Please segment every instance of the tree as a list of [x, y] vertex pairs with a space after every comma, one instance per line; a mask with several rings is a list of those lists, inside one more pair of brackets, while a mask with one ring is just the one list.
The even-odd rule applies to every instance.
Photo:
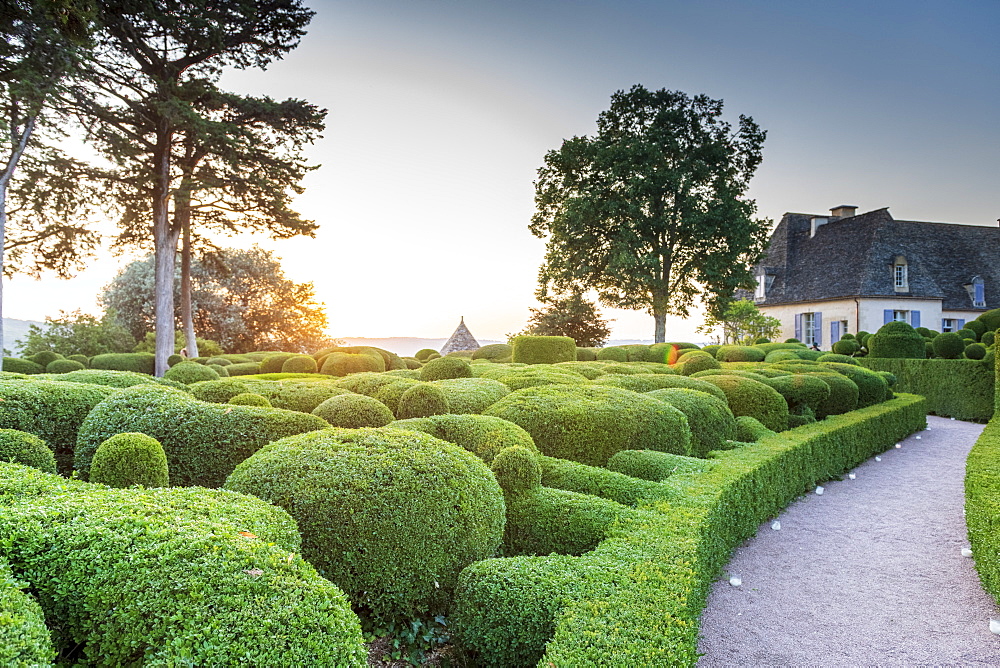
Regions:
[[60, 312], [58, 317], [47, 317], [44, 326], [32, 325], [21, 346], [21, 356], [28, 356], [46, 350], [66, 355], [80, 354], [90, 357], [100, 354], [130, 352], [135, 344], [135, 340], [126, 329], [116, 322], [116, 316], [113, 310], [109, 311], [100, 319], [77, 310], [70, 313]]
[[599, 114], [597, 135], [566, 139], [560, 149], [548, 152], [536, 182], [536, 210], [529, 229], [540, 238], [547, 238], [545, 259], [538, 276], [543, 296], [549, 288], [561, 293], [595, 288], [602, 304], [618, 308], [645, 309], [655, 317], [655, 342], [664, 342], [666, 314], [686, 315], [699, 292], [707, 301], [731, 295], [735, 288], [753, 283], [750, 268], [767, 244], [768, 221], [753, 219], [757, 205], [745, 197], [749, 181], [760, 162], [764, 133], [749, 117], [740, 116], [737, 131], [720, 118], [723, 101], [666, 90], [650, 91], [638, 85], [613, 95], [610, 109]]
[[[239, 353], [260, 350], [283, 350], [299, 352], [312, 352], [324, 346], [328, 339], [324, 333], [327, 323], [324, 306], [316, 301], [313, 285], [309, 283], [295, 283], [284, 276], [279, 262], [271, 252], [255, 247], [249, 250], [225, 249], [210, 258], [192, 261], [192, 300], [195, 325], [204, 338], [218, 342], [226, 352]], [[138, 339], [142, 339], [156, 322], [151, 298], [155, 288], [154, 257], [128, 264], [103, 291], [101, 302], [104, 307], [117, 313], [118, 322]], [[180, 276], [176, 271], [174, 286], [176, 292], [180, 291]], [[175, 316], [175, 322], [181, 322], [179, 310]]]
[[218, 93], [216, 83], [225, 67], [264, 67], [296, 46], [313, 14], [297, 0], [257, 0], [250, 2], [231, 0], [191, 0], [180, 4], [171, 0], [100, 0], [95, 55], [87, 61], [86, 84], [76, 89], [76, 110], [90, 123], [91, 139], [121, 170], [123, 180], [134, 184], [138, 199], [144, 197], [149, 206], [134, 209], [150, 213], [155, 262], [156, 346], [156, 374], [162, 376], [173, 348], [174, 324], [174, 264], [182, 224], [170, 215], [171, 203], [183, 178], [175, 157], [185, 134], [208, 132], [205, 118], [198, 113], [197, 101]]
[[594, 303], [583, 298], [581, 294], [577, 292], [562, 296], [549, 295], [539, 300], [546, 306], [541, 309], [529, 309], [532, 314], [524, 333], [545, 336], [567, 336], [573, 338], [579, 347], [600, 347], [606, 342], [611, 333], [608, 322], [602, 318]]
[[758, 338], [775, 338], [781, 333], [781, 320], [761, 313], [754, 302], [747, 300], [736, 300], [728, 303], [721, 312], [715, 309], [710, 309], [704, 325], [700, 326], [697, 331], [708, 334], [720, 329], [722, 333], [720, 339], [721, 344], [750, 345]]

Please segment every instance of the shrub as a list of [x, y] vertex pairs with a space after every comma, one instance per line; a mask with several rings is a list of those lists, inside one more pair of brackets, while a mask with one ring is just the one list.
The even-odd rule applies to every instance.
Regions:
[[297, 355], [294, 353], [275, 353], [267, 356], [260, 362], [260, 373], [276, 373], [281, 372], [284, 362], [289, 359]]
[[714, 357], [717, 352], [722, 346], [715, 344], [704, 346], [700, 349]]
[[437, 359], [431, 360], [424, 364], [420, 371], [420, 379], [424, 381], [430, 381], [459, 378], [471, 378], [473, 374], [470, 363], [463, 359], [455, 357], [443, 357]]
[[664, 488], [657, 483], [632, 477], [600, 467], [594, 467], [567, 460], [541, 455], [539, 459], [542, 471], [542, 484], [546, 487], [576, 492], [608, 499], [627, 506], [636, 506], [641, 500], [662, 497], [665, 493]]
[[90, 478], [92, 482], [119, 488], [127, 488], [136, 485], [147, 487], [168, 487], [168, 467], [165, 453], [161, 444], [156, 440], [144, 434], [138, 433], [122, 433], [111, 437], [100, 444], [95, 451], [91, 465]]
[[966, 327], [964, 327], [956, 332], [960, 338], [965, 339], [970, 339], [974, 342], [978, 340], [978, 336], [975, 331]]
[[791, 413], [802, 414], [805, 409], [814, 414], [829, 397], [831, 391], [829, 385], [822, 380], [806, 374], [797, 374], [769, 378], [765, 378], [761, 381], [779, 392], [784, 398]]
[[169, 368], [183, 361], [186, 361], [184, 357], [176, 353], [169, 356], [168, 355], [167, 364]]
[[404, 393], [410, 388], [421, 383], [419, 380], [404, 378], [399, 378], [395, 381], [381, 386], [370, 396], [375, 399], [384, 404], [394, 415], [398, 412], [399, 400]]
[[974, 360], [982, 360], [985, 358], [987, 349], [986, 346], [981, 343], [972, 343], [965, 347], [964, 354], [967, 359]]
[[213, 364], [206, 364], [205, 368], [212, 370], [216, 373], [218, 377], [230, 377], [226, 367], [221, 365]]
[[426, 348], [418, 351], [414, 356], [417, 359], [421, 361], [425, 361], [433, 356], [440, 356], [437, 350]]
[[265, 407], [269, 408], [273, 407], [270, 401], [262, 395], [250, 392], [243, 392], [231, 397], [226, 403], [235, 405], [261, 407]]
[[449, 412], [458, 414], [471, 413], [481, 413], [494, 403], [510, 393], [511, 389], [499, 381], [486, 378], [455, 378], [443, 380], [434, 381], [434, 385], [443, 390], [447, 399]]
[[[647, 450], [624, 450], [617, 453], [609, 459], [607, 466], [609, 470], [640, 479], [656, 482], [664, 480], [676, 473], [701, 473], [709, 468], [709, 464], [703, 459]], [[735, 433], [735, 419], [732, 432]]]
[[321, 373], [334, 376], [345, 376], [356, 373], [365, 372], [381, 372], [385, 371], [384, 361], [379, 357], [361, 354], [334, 352], [327, 356], [321, 368]]
[[838, 415], [855, 410], [858, 406], [859, 390], [857, 384], [849, 378], [839, 373], [823, 370], [825, 371], [809, 371], [808, 376], [824, 381], [830, 390], [830, 394], [814, 411], [817, 418], [822, 419], [830, 415]]
[[200, 485], [206, 487], [219, 487], [235, 466], [269, 442], [291, 435], [328, 427], [321, 418], [296, 412], [274, 409], [204, 403], [180, 392], [156, 388], [137, 387], [122, 390], [94, 407], [80, 427], [76, 451], [75, 468], [85, 477], [89, 476], [92, 460], [98, 445], [115, 434], [126, 432], [141, 432], [157, 440], [164, 446], [172, 482], [176, 486]]
[[765, 353], [761, 350], [757, 348], [746, 346], [722, 346], [715, 352], [715, 358], [721, 362], [762, 362], [765, 358]]
[[238, 467], [228, 479], [225, 488], [251, 494], [288, 509], [302, 532], [304, 556], [328, 578], [342, 588], [357, 607], [367, 609], [375, 620], [403, 620], [446, 611], [459, 573], [466, 565], [493, 555], [502, 538], [504, 505], [501, 491], [492, 473], [481, 460], [461, 448], [413, 430], [384, 429], [330, 429], [272, 442]]
[[386, 405], [375, 399], [364, 395], [356, 394], [342, 394], [327, 399], [313, 410], [312, 414], [322, 418], [335, 427], [351, 428], [372, 427], [382, 427], [389, 424], [395, 419], [393, 413]]
[[625, 348], [613, 346], [599, 349], [596, 355], [596, 359], [600, 361], [627, 362], [628, 358], [627, 350]]
[[151, 353], [139, 352], [141, 353], [112, 353], [93, 356], [90, 362], [90, 369], [99, 369], [123, 371], [129, 371], [153, 375], [155, 368], [155, 356]]
[[[667, 389], [678, 388], [695, 390], [712, 395], [726, 402], [726, 394], [717, 386], [699, 379], [682, 376], [663, 376], [665, 380], [661, 381], [661, 389]], [[644, 393], [655, 398], [659, 398], [658, 390], [652, 390]]]
[[63, 355], [49, 350], [43, 350], [29, 357], [28, 359], [38, 364], [44, 368], [48, 366], [51, 362], [62, 359], [65, 359]]
[[28, 584], [15, 579], [7, 560], [0, 556], [0, 666], [51, 666], [56, 656], [42, 610], [37, 601], [28, 593], [22, 590], [27, 588]]
[[418, 370], [422, 367], [422, 363], [414, 357], [401, 357], [408, 370]]
[[937, 335], [932, 342], [933, 352], [937, 357], [945, 359], [956, 359], [960, 357], [964, 350], [964, 345], [961, 338], [957, 333], [951, 332], [948, 332]]
[[1000, 329], [1000, 309], [993, 309], [981, 313], [976, 319], [985, 324], [987, 330], [994, 331]]
[[778, 363], [783, 361], [796, 360], [802, 359], [799, 354], [800, 353], [790, 350], [775, 350], [767, 354], [764, 361], [767, 363]]
[[652, 396], [675, 407], [685, 415], [691, 432], [691, 457], [705, 457], [709, 451], [723, 449], [725, 440], [734, 439], [736, 430], [735, 417], [724, 400], [703, 392], [690, 389], [675, 388], [659, 390], [645, 396]]
[[260, 373], [260, 364], [256, 362], [248, 362], [244, 363], [235, 363], [226, 368], [230, 377], [248, 375], [254, 375]]
[[846, 356], [852, 356], [860, 350], [860, 345], [854, 338], [850, 339], [842, 338], [842, 339], [833, 344], [832, 351], [836, 354]]
[[719, 386], [727, 396], [727, 402], [734, 416], [752, 416], [774, 432], [787, 430], [788, 406], [783, 396], [774, 389], [760, 381], [733, 375], [704, 376], [702, 380]]
[[578, 373], [552, 365], [536, 365], [528, 367], [509, 367], [498, 365], [490, 365], [481, 371], [476, 368], [477, 376], [496, 380], [504, 384], [512, 390], [517, 390], [532, 387], [552, 385], [587, 385], [589, 382], [586, 377]]
[[678, 363], [679, 371], [683, 376], [689, 376], [700, 371], [711, 369], [717, 369], [721, 368], [721, 364], [710, 354], [700, 351], [696, 351], [688, 354], [683, 357], [683, 361]]
[[214, 403], [228, 403], [230, 399], [236, 396], [253, 392], [253, 388], [258, 385], [261, 381], [236, 380], [227, 378], [214, 380], [200, 381], [192, 384], [189, 388], [192, 395], [199, 400]]
[[735, 440], [748, 443], [754, 443], [768, 436], [774, 435], [776, 432], [768, 428], [755, 418], [748, 416], [738, 416], [736, 419], [737, 427]]
[[683, 413], [665, 403], [638, 393], [611, 387], [546, 386], [523, 389], [511, 393], [489, 408], [485, 413], [517, 423], [530, 434], [539, 450], [547, 455], [568, 459], [586, 464], [601, 466], [616, 452], [623, 449], [653, 449], [687, 455], [690, 451], [691, 433]]
[[499, 452], [507, 448], [522, 448], [539, 453], [529, 433], [516, 424], [497, 417], [481, 415], [444, 414], [421, 418], [411, 418], [394, 422], [390, 425], [395, 428], [419, 431], [462, 447], [480, 457], [485, 463], [490, 464]]
[[400, 419], [414, 418], [449, 413], [448, 398], [444, 391], [439, 387], [430, 383], [421, 383], [408, 389], [400, 396], [396, 412], [396, 416]]
[[985, 346], [990, 347], [995, 344], [995, 331], [988, 331], [982, 335], [980, 342]]
[[996, 600], [1000, 600], [1000, 525], [996, 522], [1000, 512], [1000, 422], [995, 417], [985, 428], [970, 452], [966, 463], [965, 494], [966, 522], [975, 565], [984, 589]]
[[50, 379], [56, 381], [65, 381], [107, 386], [107, 387], [124, 388], [139, 385], [156, 385], [167, 386], [186, 391], [186, 386], [182, 383], [135, 372], [107, 370], [83, 369], [66, 373]]
[[865, 359], [862, 365], [872, 370], [891, 372], [897, 379], [894, 391], [916, 394], [926, 397], [929, 412], [962, 420], [987, 421], [994, 415], [994, 402], [995, 382], [993, 365], [986, 361], [933, 359], [925, 360], [899, 360]]
[[296, 355], [287, 359], [282, 363], [280, 371], [283, 373], [317, 373], [317, 364], [315, 359], [308, 355]]
[[2, 370], [6, 372], [31, 375], [36, 374], [40, 374], [45, 372], [45, 368], [38, 364], [30, 360], [26, 359], [10, 357], [4, 357]]
[[598, 349], [589, 347], [578, 347], [576, 350], [576, 360], [581, 361], [596, 361], [597, 357]]
[[506, 495], [515, 495], [537, 489], [541, 486], [541, 469], [539, 464], [537, 451], [519, 446], [503, 448], [492, 460], [490, 467], [500, 486]]
[[0, 461], [14, 463], [32, 467], [48, 473], [57, 473], [56, 463], [53, 453], [43, 440], [32, 434], [14, 429], [0, 429]]
[[814, 361], [823, 362], [833, 362], [858, 365], [859, 363], [855, 358], [845, 354], [829, 353], [820, 356]]
[[204, 363], [207, 365], [211, 365], [228, 366], [234, 364], [231, 360], [224, 357], [213, 356], [207, 359]]
[[762, 344], [771, 343], [770, 339], [765, 337], [761, 337], [754, 340], [753, 344], [756, 345]]
[[915, 358], [922, 359], [926, 357], [924, 339], [908, 324], [904, 322], [893, 321], [885, 324], [867, 341], [866, 346], [869, 351], [869, 356], [883, 358]]
[[77, 361], [66, 359], [56, 359], [49, 363], [45, 369], [46, 373], [53, 374], [61, 374], [86, 369], [87, 366]]
[[802, 343], [796, 338], [789, 338], [784, 341], [784, 343]]
[[117, 490], [58, 478], [5, 463], [0, 466], [0, 534], [5, 538], [5, 553], [15, 571], [37, 591], [58, 648], [85, 665], [237, 665], [251, 660], [262, 665], [365, 665], [360, 627], [344, 595], [290, 550], [298, 551], [298, 534], [288, 514], [259, 500], [234, 494], [200, 489]]
[[835, 363], [823, 363], [824, 366], [846, 376], [858, 386], [859, 393], [858, 398], [858, 408], [863, 408], [886, 400], [892, 397], [887, 381], [876, 373], [860, 366]]
[[491, 344], [481, 347], [472, 353], [472, 360], [483, 359], [493, 361], [510, 361], [512, 354], [512, 346], [508, 344], [499, 343], [501, 344]]
[[516, 363], [537, 364], [554, 364], [560, 362], [576, 360], [576, 343], [572, 338], [564, 336], [538, 336], [522, 335], [511, 338], [512, 354], [512, 361]]
[[172, 367], [164, 374], [164, 378], [188, 385], [200, 381], [218, 380], [221, 376], [217, 371], [207, 366], [194, 362], [183, 362]]

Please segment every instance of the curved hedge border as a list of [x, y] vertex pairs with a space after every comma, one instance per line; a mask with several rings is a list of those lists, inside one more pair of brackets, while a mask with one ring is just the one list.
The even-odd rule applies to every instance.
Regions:
[[693, 665], [697, 660], [698, 619], [714, 577], [724, 567], [732, 550], [761, 524], [817, 482], [836, 476], [925, 426], [926, 403], [922, 397], [903, 394], [896, 399], [768, 437], [755, 444], [724, 452], [704, 474], [676, 474], [660, 485], [675, 492], [667, 499], [649, 499], [639, 507], [655, 511], [620, 521], [594, 551], [579, 556], [522, 557], [481, 561], [463, 571], [456, 599], [455, 619], [464, 644], [479, 651], [487, 665], [530, 665], [542, 660], [545, 665]]

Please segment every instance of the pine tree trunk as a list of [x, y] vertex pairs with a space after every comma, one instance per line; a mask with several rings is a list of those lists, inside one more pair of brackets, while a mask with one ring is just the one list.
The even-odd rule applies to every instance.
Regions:
[[155, 376], [162, 377], [168, 368], [168, 357], [174, 353], [175, 336], [174, 282], [178, 234], [176, 230], [171, 228], [169, 216], [170, 152], [172, 132], [164, 130], [159, 138], [154, 164], [153, 222], [155, 269], [154, 289], [155, 295]]
[[189, 196], [175, 199], [177, 209], [176, 214], [182, 230], [181, 263], [181, 315], [188, 357], [194, 358], [199, 356], [196, 336], [193, 321], [191, 274], [191, 222], [190, 199]]
[[[19, 136], [12, 134], [12, 139], [16, 138], [16, 142], [12, 144], [10, 156], [0, 176], [0, 359], [4, 354], [3, 297], [4, 252], [6, 240], [6, 226], [7, 222], [6, 201], [9, 186], [18, 163], [25, 150], [34, 128], [37, 116], [31, 115], [25, 119], [24, 126]], [[13, 112], [9, 120], [12, 128], [16, 126], [18, 119]]]

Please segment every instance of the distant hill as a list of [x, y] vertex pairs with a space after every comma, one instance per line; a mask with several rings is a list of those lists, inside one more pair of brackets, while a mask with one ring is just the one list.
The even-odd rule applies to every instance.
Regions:
[[[407, 337], [373, 338], [357, 338], [343, 337], [346, 346], [372, 346], [382, 348], [403, 356], [412, 356], [418, 351], [425, 348], [439, 350], [447, 340], [446, 338], [433, 339], [429, 338]], [[651, 345], [653, 340], [623, 339], [608, 341], [607, 346], [638, 344]], [[506, 342], [495, 340], [477, 340], [482, 345]]]
[[29, 328], [32, 325], [43, 326], [44, 322], [3, 318], [3, 331], [5, 348], [12, 351], [16, 354], [19, 349], [19, 341], [28, 334]]

